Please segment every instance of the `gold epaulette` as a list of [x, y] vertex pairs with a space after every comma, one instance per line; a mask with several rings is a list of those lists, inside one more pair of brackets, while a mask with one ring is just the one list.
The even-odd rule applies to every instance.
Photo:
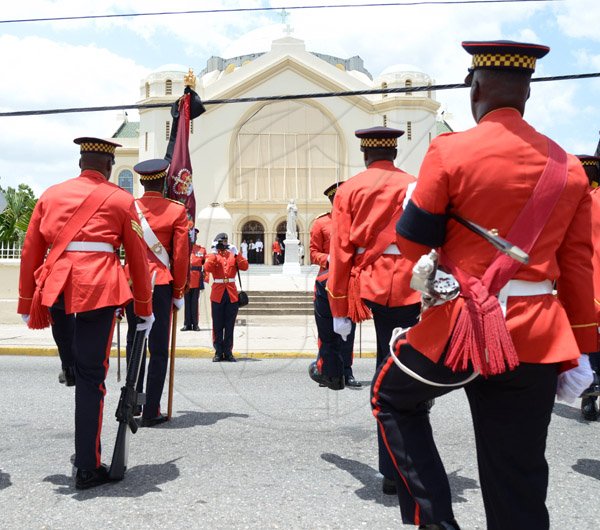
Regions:
[[331, 212], [328, 211], [318, 215], [315, 219], [315, 220], [330, 214]]

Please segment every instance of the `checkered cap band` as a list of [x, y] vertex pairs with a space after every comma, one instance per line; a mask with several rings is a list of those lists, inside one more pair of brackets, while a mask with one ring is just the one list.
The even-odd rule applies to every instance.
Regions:
[[596, 160], [583, 160], [581, 162], [583, 166], [600, 167], [600, 161]]
[[80, 153], [88, 152], [103, 153], [110, 154], [114, 155], [116, 149], [115, 145], [104, 143], [89, 142], [85, 142], [80, 144]]
[[158, 173], [152, 174], [148, 174], [140, 175], [140, 180], [143, 181], [156, 180], [162, 178], [166, 176], [166, 171], [163, 171]]
[[374, 148], [380, 148], [397, 147], [397, 138], [361, 138], [361, 147]]
[[472, 68], [510, 68], [523, 69], [535, 71], [536, 57], [517, 54], [491, 53], [485, 54], [477, 54], [473, 55]]

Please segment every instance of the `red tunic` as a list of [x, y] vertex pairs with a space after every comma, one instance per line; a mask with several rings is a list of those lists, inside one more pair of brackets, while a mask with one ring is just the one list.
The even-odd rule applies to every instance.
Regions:
[[182, 298], [188, 278], [189, 255], [188, 222], [185, 207], [179, 202], [164, 198], [160, 192], [148, 191], [138, 201], [142, 214], [147, 220], [150, 227], [171, 258], [171, 267], [167, 269], [146, 244], [146, 253], [149, 265], [150, 274], [156, 271], [155, 285], [166, 285], [173, 282], [173, 297]]
[[[52, 268], [44, 286], [42, 304], [48, 307], [52, 306], [60, 294], [64, 293], [66, 313], [72, 314], [110, 306], [125, 306], [132, 298], [132, 292], [116, 252], [63, 252]], [[46, 253], [62, 227], [89, 193], [97, 186], [117, 187], [97, 171], [84, 170], [80, 176], [51, 187], [42, 194], [33, 211], [22, 250], [20, 273], [18, 313], [29, 314], [35, 286], [34, 273], [43, 263]], [[107, 199], [72, 240], [108, 243], [117, 249], [123, 244], [133, 275], [134, 311], [141, 316], [150, 315], [152, 311], [150, 279], [145, 253], [145, 245], [139, 234], [138, 216], [131, 195], [120, 188]]]
[[[332, 214], [332, 230], [329, 267], [328, 290], [333, 317], [348, 316], [348, 284], [352, 267], [361, 263], [369, 255], [369, 250], [379, 235], [389, 240], [389, 244], [395, 243], [395, 224], [402, 210], [401, 206], [409, 184], [415, 181], [414, 177], [395, 167], [391, 161], [380, 160], [373, 163], [367, 169], [348, 180], [336, 192]], [[409, 286], [413, 263], [400, 255], [383, 254], [363, 270], [360, 277], [360, 297], [388, 307], [396, 307], [419, 303], [420, 295]], [[359, 246], [368, 249], [362, 254], [356, 254]]]
[[212, 283], [210, 300], [214, 302], [220, 302], [226, 289], [231, 302], [238, 302], [238, 293], [235, 280], [237, 275], [238, 268], [242, 271], [248, 270], [249, 266], [248, 262], [239, 252], [236, 256], [228, 250], [220, 251], [216, 254], [209, 254], [205, 261], [204, 269], [206, 274], [212, 274], [213, 279], [228, 279], [227, 283]]
[[330, 249], [331, 231], [331, 225], [332, 219], [330, 211], [329, 213], [323, 214], [316, 218], [311, 229], [310, 236], [310, 257], [311, 263], [320, 265], [319, 274], [328, 268], [328, 261]]
[[[506, 321], [520, 361], [534, 363], [568, 362], [564, 368], [574, 365], [581, 352], [596, 350], [596, 320], [594, 312], [592, 284], [591, 203], [587, 178], [578, 158], [568, 155], [568, 183], [531, 253], [529, 264], [520, 267], [513, 278], [533, 282], [556, 281], [558, 297], [547, 295], [512, 297], [508, 299]], [[503, 108], [491, 112], [482, 118], [477, 126], [465, 132], [442, 135], [433, 141], [423, 162], [412, 200], [416, 206], [434, 214], [445, 214], [450, 207], [460, 215], [486, 228], [495, 228], [504, 238], [529, 197], [547, 162], [547, 139], [528, 124], [514, 108]], [[457, 223], [449, 221], [442, 250], [458, 267], [480, 279], [497, 251], [489, 243]], [[446, 343], [461, 302], [454, 301], [425, 311], [420, 323], [409, 331], [408, 340], [416, 348], [434, 359], [438, 358]], [[430, 249], [398, 236], [398, 245], [407, 257], [416, 260]]]
[[201, 269], [205, 261], [206, 255], [206, 248], [200, 245], [194, 244], [192, 250], [190, 257], [190, 272], [189, 287], [192, 289], [200, 287], [200, 281], [202, 273]]

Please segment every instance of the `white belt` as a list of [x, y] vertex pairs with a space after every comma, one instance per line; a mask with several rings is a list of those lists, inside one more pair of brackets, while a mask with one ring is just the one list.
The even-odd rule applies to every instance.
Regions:
[[[392, 243], [382, 252], [382, 254], [397, 255], [401, 255], [401, 253], [397, 246], [397, 245]], [[366, 251], [365, 247], [357, 247], [355, 253], [358, 254], [362, 254]]]
[[235, 278], [225, 278], [223, 279], [215, 279], [214, 278], [213, 283], [231, 283], [235, 282]]
[[519, 280], [510, 280], [500, 291], [498, 295], [498, 299], [504, 315], [506, 317], [506, 306], [508, 297], [521, 296], [526, 296], [547, 295], [553, 293], [553, 283], [551, 280], [547, 280], [539, 282], [534, 282]]
[[67, 246], [65, 250], [68, 251], [93, 252], [104, 252], [113, 253], [115, 250], [111, 244], [103, 242], [83, 241], [71, 241]]

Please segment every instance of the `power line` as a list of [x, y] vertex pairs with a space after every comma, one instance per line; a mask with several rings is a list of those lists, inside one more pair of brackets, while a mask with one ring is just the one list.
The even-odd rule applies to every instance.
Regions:
[[356, 7], [360, 8], [369, 7], [394, 7], [401, 6], [405, 7], [431, 5], [457, 5], [480, 4], [538, 2], [538, 3], [561, 2], [566, 0], [442, 0], [438, 1], [430, 0], [421, 0], [410, 2], [373, 3], [355, 4], [323, 5], [272, 7], [219, 9], [203, 10], [171, 11], [115, 14], [74, 16], [39, 18], [20, 19], [0, 20], [0, 24], [35, 22], [45, 22], [100, 19], [134, 17], [180, 15], [234, 13], [296, 10], [349, 8]]
[[[465, 88], [469, 87], [463, 83], [447, 84], [391, 88], [383, 88], [354, 91], [329, 92], [265, 96], [207, 100], [203, 101], [204, 106], [220, 104], [241, 103], [309, 99], [315, 99], [335, 97], [348, 97], [352, 96], [419, 92], [447, 90]], [[168, 103], [155, 103], [89, 107], [18, 111], [0, 112], [0, 117], [13, 117], [58, 114], [93, 112], [138, 109], [164, 108], [171, 107], [173, 102]], [[546, 82], [579, 79], [600, 78], [600, 72], [595, 73], [575, 74], [546, 77], [532, 78], [530, 82]]]

